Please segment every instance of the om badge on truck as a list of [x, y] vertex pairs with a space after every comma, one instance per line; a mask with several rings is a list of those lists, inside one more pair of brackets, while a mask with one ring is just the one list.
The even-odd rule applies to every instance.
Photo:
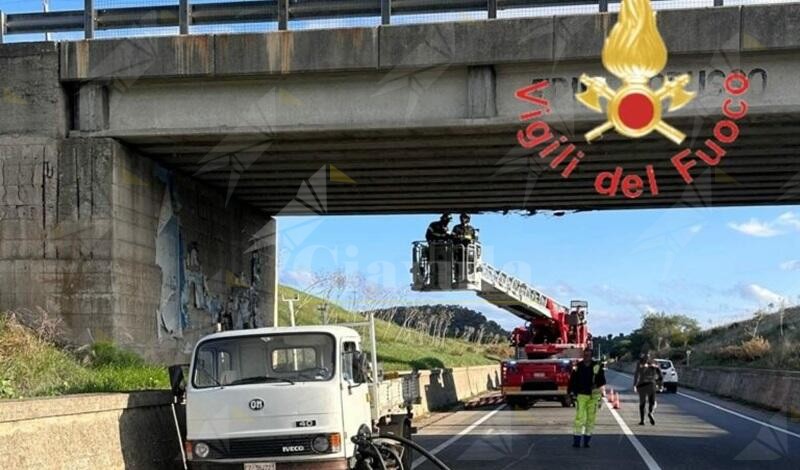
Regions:
[[249, 403], [249, 408], [254, 411], [256, 411], [260, 410], [264, 408], [264, 404], [263, 400], [257, 398], [252, 400]]

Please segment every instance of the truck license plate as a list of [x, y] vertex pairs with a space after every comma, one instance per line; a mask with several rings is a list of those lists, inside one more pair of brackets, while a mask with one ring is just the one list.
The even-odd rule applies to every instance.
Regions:
[[545, 377], [545, 373], [541, 372], [535, 372], [534, 375], [535, 378], [541, 378]]
[[259, 463], [244, 463], [244, 470], [276, 470], [276, 463], [270, 462], [263, 462]]

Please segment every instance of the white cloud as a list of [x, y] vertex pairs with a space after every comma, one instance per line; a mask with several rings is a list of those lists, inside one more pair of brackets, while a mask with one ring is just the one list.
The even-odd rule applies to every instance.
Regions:
[[783, 232], [772, 227], [769, 223], [760, 221], [754, 218], [746, 222], [739, 224], [732, 222], [728, 224], [730, 228], [750, 236], [763, 237], [771, 237], [782, 234]]
[[749, 284], [745, 285], [743, 284], [738, 286], [740, 295], [744, 298], [751, 299], [763, 304], [771, 303], [776, 305], [787, 300], [785, 297], [757, 284]]
[[690, 233], [695, 234], [699, 233], [702, 229], [704, 227], [700, 224], [699, 224], [691, 226], [689, 229], [688, 229]]
[[800, 230], [800, 216], [792, 212], [787, 212], [780, 215], [777, 220], [778, 224], [792, 228], [796, 230]]
[[783, 270], [788, 271], [800, 270], [800, 260], [790, 260], [780, 264], [780, 268]]
[[281, 272], [280, 279], [281, 283], [285, 283], [301, 287], [310, 285], [316, 280], [315, 275], [311, 271], [303, 270], [291, 270], [293, 271]]
[[793, 212], [787, 212], [782, 214], [772, 221], [762, 221], [753, 217], [747, 222], [740, 223], [730, 222], [728, 225], [730, 228], [750, 236], [763, 237], [772, 237], [784, 234], [788, 231], [800, 231], [800, 216]]

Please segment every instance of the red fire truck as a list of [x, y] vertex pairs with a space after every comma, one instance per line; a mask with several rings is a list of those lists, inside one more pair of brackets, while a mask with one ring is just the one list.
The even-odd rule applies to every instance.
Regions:
[[503, 361], [501, 365], [502, 392], [509, 406], [516, 408], [527, 408], [541, 400], [559, 401], [565, 407], [572, 406], [572, 401], [567, 391], [570, 374], [575, 363], [580, 360], [583, 349], [591, 346], [586, 320], [588, 312], [588, 303], [584, 301], [572, 301], [569, 309], [548, 298], [544, 306], [550, 314], [524, 318], [527, 322], [525, 326], [516, 328], [512, 333], [511, 342], [516, 358]]
[[574, 299], [568, 308], [524, 282], [481, 261], [481, 247], [477, 242], [462, 247], [446, 241], [433, 243], [417, 242], [413, 244], [412, 259], [413, 291], [428, 291], [473, 290], [479, 296], [519, 317], [526, 322], [525, 326], [516, 328], [512, 334], [511, 341], [515, 351], [515, 357], [502, 362], [502, 392], [510, 406], [527, 408], [539, 400], [559, 400], [563, 406], [571, 406], [572, 402], [567, 390], [569, 376], [574, 365], [581, 357], [583, 349], [591, 346], [587, 324], [588, 302]]

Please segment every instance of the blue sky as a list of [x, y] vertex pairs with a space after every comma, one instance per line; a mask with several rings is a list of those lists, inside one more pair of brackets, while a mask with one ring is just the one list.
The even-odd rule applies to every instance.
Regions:
[[[486, 214], [472, 216], [484, 246], [485, 261], [510, 272], [540, 288], [563, 303], [576, 298], [590, 301], [591, 323], [595, 334], [628, 332], [639, 325], [642, 314], [650, 310], [686, 314], [698, 319], [703, 326], [728, 322], [748, 315], [757, 309], [784, 299], [795, 305], [800, 295], [800, 206], [608, 211], [568, 214], [562, 217]], [[516, 318], [484, 302], [471, 292], [421, 294], [408, 292], [411, 241], [422, 238], [427, 225], [436, 215], [412, 216], [372, 216], [281, 218], [280, 232], [281, 282], [301, 287], [309, 285], [314, 273], [341, 270], [351, 275], [360, 274], [371, 283], [392, 291], [398, 302], [457, 303], [477, 309], [508, 328], [518, 324]]]

